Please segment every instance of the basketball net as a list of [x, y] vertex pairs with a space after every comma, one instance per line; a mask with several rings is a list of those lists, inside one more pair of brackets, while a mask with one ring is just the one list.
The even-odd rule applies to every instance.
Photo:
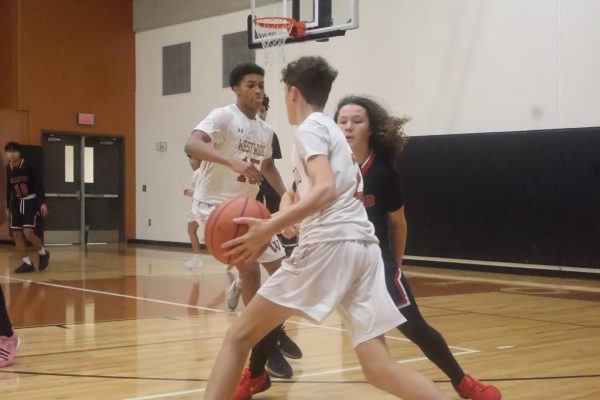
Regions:
[[261, 40], [261, 44], [265, 52], [265, 65], [271, 65], [284, 64], [286, 60], [285, 53], [285, 43], [296, 23], [295, 19], [282, 17], [264, 17], [254, 19], [254, 29], [257, 38]]

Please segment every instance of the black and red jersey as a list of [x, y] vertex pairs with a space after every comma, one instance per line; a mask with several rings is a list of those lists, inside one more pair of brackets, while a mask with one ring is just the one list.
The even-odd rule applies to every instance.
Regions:
[[373, 151], [361, 167], [361, 171], [363, 176], [363, 184], [364, 204], [368, 215], [368, 219], [372, 222], [375, 228], [375, 234], [379, 240], [383, 258], [385, 261], [394, 260], [390, 247], [388, 221], [389, 222], [388, 212], [396, 211], [404, 205], [403, 187], [400, 173], [392, 165], [386, 165]]
[[18, 199], [31, 198], [34, 193], [39, 205], [45, 202], [45, 196], [41, 177], [37, 174], [32, 165], [30, 165], [22, 158], [18, 166], [13, 166], [9, 163], [6, 167], [7, 177], [7, 205], [11, 204], [11, 198]]

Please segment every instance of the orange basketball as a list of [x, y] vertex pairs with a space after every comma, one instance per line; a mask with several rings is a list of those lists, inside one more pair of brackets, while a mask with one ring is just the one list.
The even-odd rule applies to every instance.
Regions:
[[248, 225], [234, 223], [233, 219], [239, 217], [248, 217], [260, 219], [265, 219], [270, 218], [270, 213], [264, 205], [256, 200], [240, 196], [228, 199], [219, 204], [211, 213], [205, 225], [205, 241], [207, 248], [211, 255], [221, 262], [231, 266], [233, 261], [230, 257], [223, 256], [225, 249], [221, 248], [222, 244], [237, 237], [244, 235], [248, 230]]

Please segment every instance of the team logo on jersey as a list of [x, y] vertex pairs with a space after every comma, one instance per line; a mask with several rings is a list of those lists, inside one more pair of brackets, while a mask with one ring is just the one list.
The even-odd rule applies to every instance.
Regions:
[[363, 193], [363, 199], [364, 197], [363, 203], [366, 209], [367, 208], [371, 208], [375, 206], [376, 201], [376, 197], [373, 195], [364, 195]]
[[250, 153], [256, 156], [264, 156], [265, 150], [265, 146], [261, 144], [255, 143], [249, 140], [243, 139], [241, 139], [238, 145], [238, 150], [243, 152]]
[[244, 129], [243, 128], [239, 128], [239, 126], [237, 129], [238, 133], [242, 133], [243, 134], [244, 133]]

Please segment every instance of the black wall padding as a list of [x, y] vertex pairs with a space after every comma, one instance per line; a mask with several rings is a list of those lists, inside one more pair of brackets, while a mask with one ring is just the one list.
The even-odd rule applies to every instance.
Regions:
[[409, 231], [406, 255], [421, 256], [600, 268], [600, 127], [556, 130], [429, 136], [412, 137], [399, 160], [399, 166], [403, 173], [405, 187], [406, 209]]

